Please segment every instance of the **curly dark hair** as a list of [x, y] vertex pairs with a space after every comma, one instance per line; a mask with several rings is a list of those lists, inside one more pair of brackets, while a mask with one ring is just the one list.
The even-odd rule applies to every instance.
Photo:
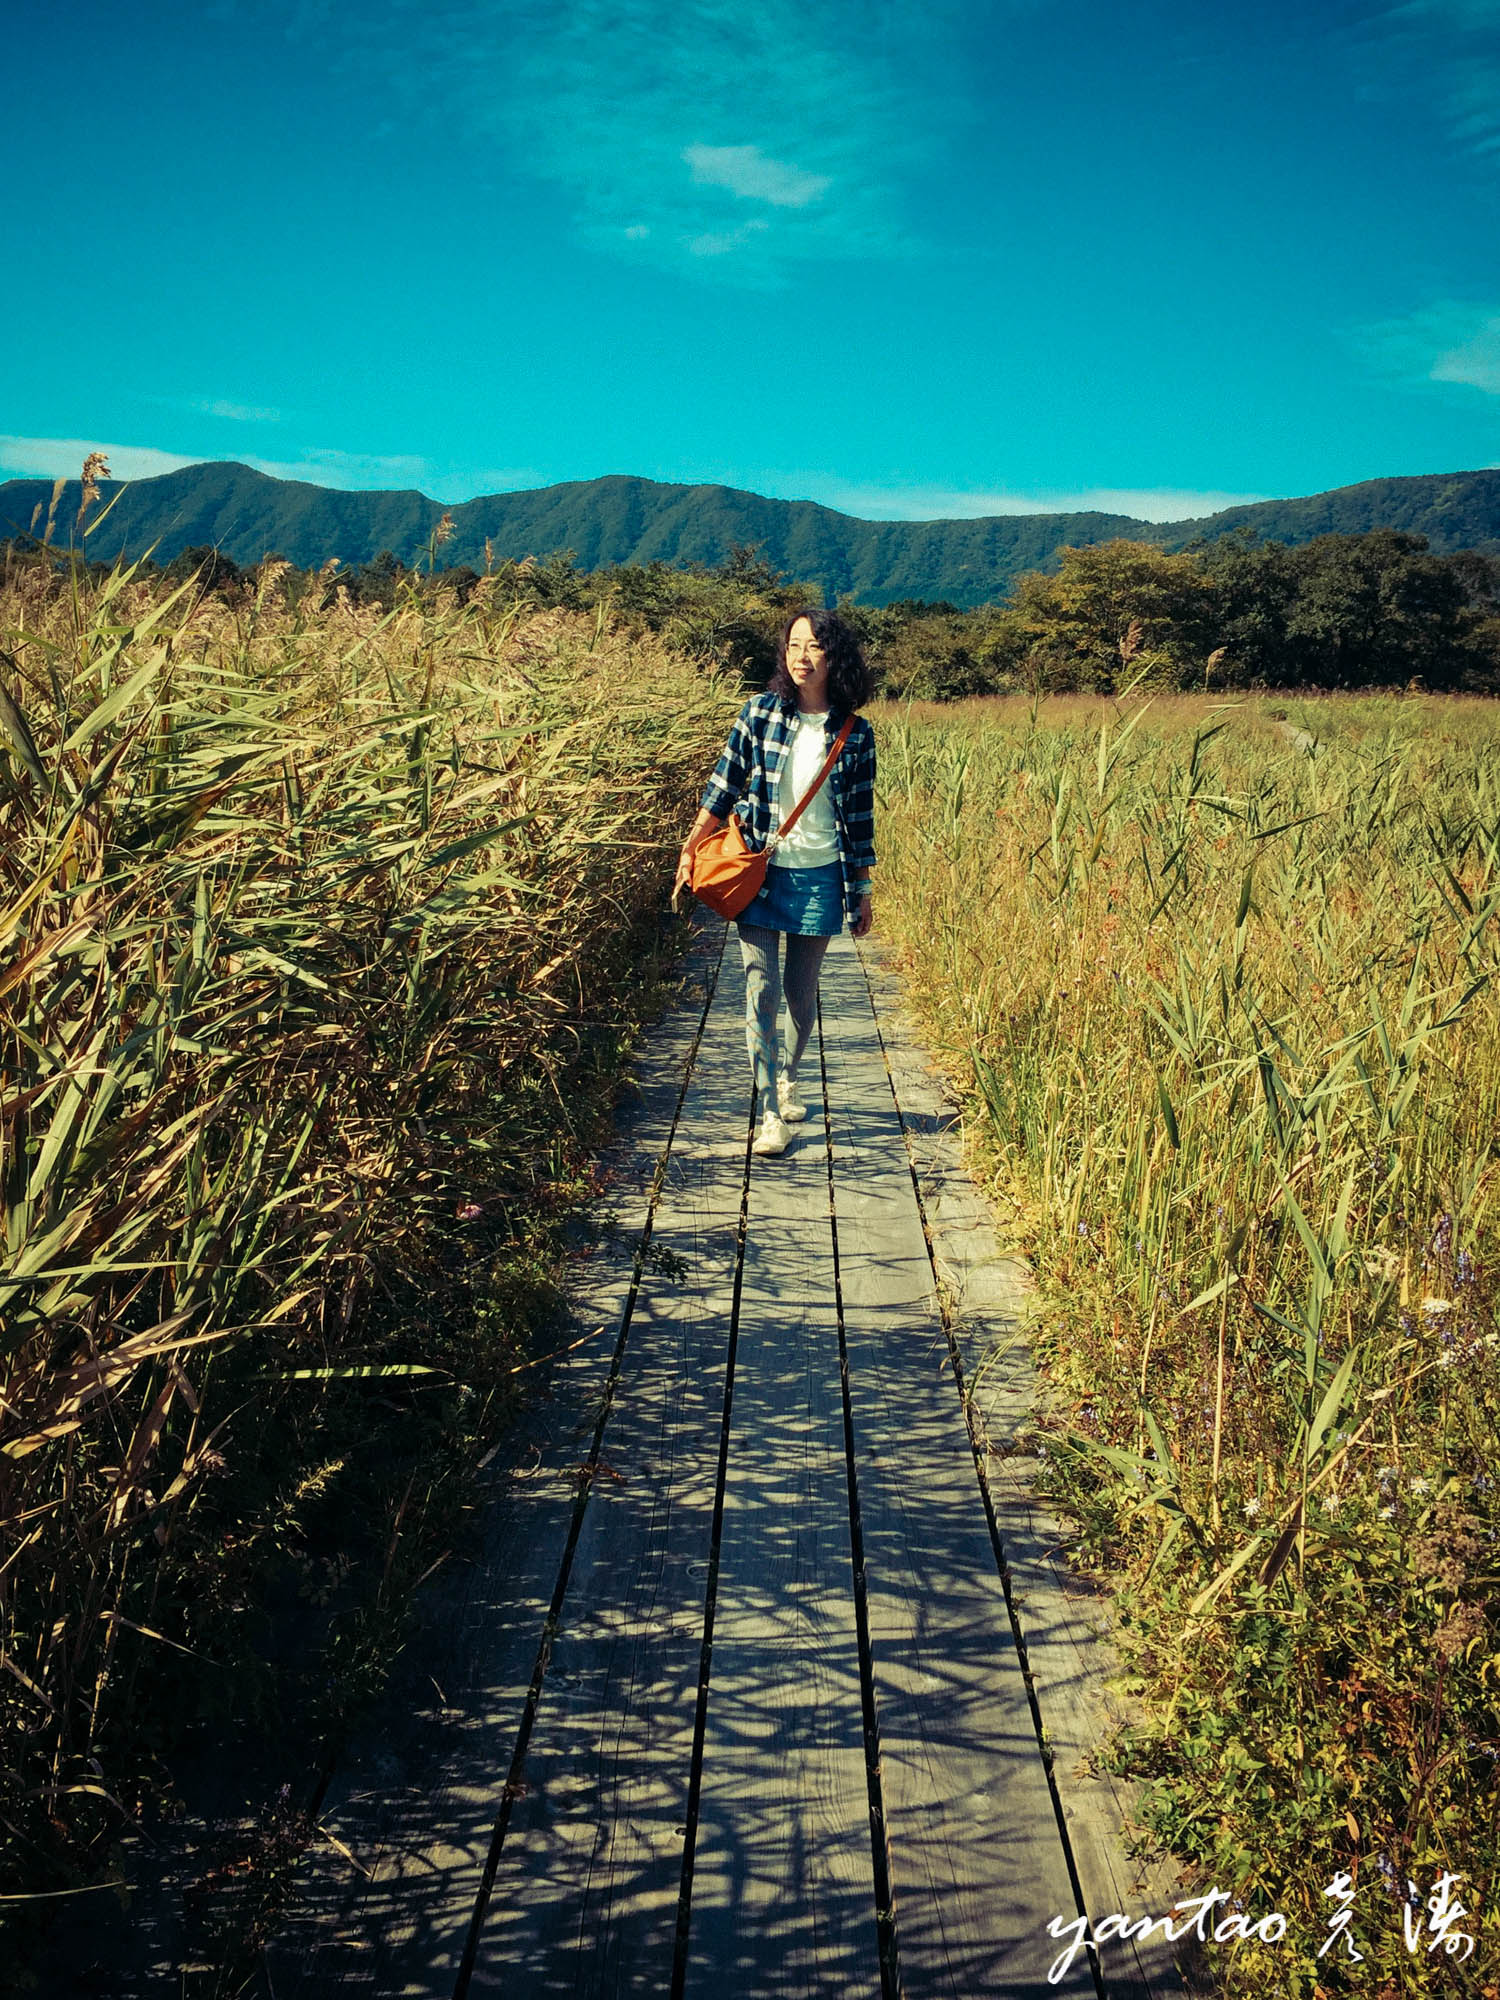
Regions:
[[846, 714], [856, 711], [873, 693], [874, 678], [866, 663], [857, 634], [835, 611], [822, 607], [808, 607], [795, 611], [785, 622], [778, 637], [776, 667], [768, 686], [769, 691], [794, 702], [797, 692], [786, 665], [787, 646], [792, 628], [800, 620], [806, 618], [829, 663], [828, 686], [830, 709]]

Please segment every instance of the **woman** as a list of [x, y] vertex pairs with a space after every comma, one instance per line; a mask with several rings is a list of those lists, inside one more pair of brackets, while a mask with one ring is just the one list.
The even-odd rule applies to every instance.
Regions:
[[[869, 878], [875, 859], [873, 840], [874, 739], [870, 722], [855, 714], [851, 732], [826, 782], [769, 861], [764, 888], [736, 921], [746, 979], [746, 1041], [763, 1116], [752, 1150], [763, 1155], [784, 1153], [791, 1139], [790, 1125], [806, 1120], [807, 1108], [798, 1087], [799, 1069], [816, 1020], [818, 977], [829, 940], [840, 932], [847, 912], [855, 938], [866, 936], [872, 924]], [[835, 612], [819, 608], [794, 614], [780, 634], [777, 667], [767, 691], [744, 703], [680, 855], [674, 894], [687, 883], [695, 846], [738, 810], [747, 846], [760, 852], [813, 784], [842, 724], [870, 694], [871, 680], [856, 635]], [[779, 1059], [779, 1019], [783, 984], [791, 1026], [784, 1064]]]

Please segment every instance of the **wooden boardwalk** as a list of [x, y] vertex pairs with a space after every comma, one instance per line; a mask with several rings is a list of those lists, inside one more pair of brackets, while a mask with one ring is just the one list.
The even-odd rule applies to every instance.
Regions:
[[[594, 1259], [576, 1310], [602, 1333], [562, 1367], [510, 1460], [496, 1467], [482, 1557], [433, 1591], [393, 1711], [332, 1777], [298, 1915], [267, 1956], [276, 2000], [360, 1994], [451, 2000], [477, 1995], [749, 2000], [761, 1995], [976, 2000], [1101, 1991], [1086, 1954], [1054, 1985], [1048, 1919], [1078, 1914], [1092, 1862], [1047, 1771], [1037, 1696], [967, 1424], [952, 1339], [940, 1313], [927, 1227], [865, 968], [849, 939], [831, 948], [822, 981], [822, 1028], [805, 1073], [812, 1113], [784, 1158], [753, 1157], [738, 953], [711, 935], [700, 943], [697, 995], [655, 1037], [620, 1185], [615, 1248]], [[1107, 1992], [1140, 2000], [1170, 1988], [1130, 1960]], [[1077, 1731], [1077, 1704], [1061, 1694], [1056, 1724]]]

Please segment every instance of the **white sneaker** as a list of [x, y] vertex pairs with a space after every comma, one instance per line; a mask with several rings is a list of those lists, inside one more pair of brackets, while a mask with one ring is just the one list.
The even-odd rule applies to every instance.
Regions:
[[801, 1100], [795, 1079], [783, 1075], [778, 1077], [778, 1097], [780, 1116], [784, 1122], [790, 1124], [804, 1122], [808, 1115], [808, 1106]]
[[791, 1142], [792, 1134], [781, 1116], [768, 1109], [763, 1115], [759, 1131], [752, 1145], [751, 1151], [757, 1155], [780, 1155], [786, 1151]]

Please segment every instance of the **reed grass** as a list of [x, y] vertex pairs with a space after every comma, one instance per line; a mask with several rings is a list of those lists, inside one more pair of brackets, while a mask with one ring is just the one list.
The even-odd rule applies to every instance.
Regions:
[[[367, 1397], [364, 1446], [400, 1453], [417, 1387], [439, 1384], [470, 1430], [511, 1379], [544, 1284], [527, 1261], [564, 1182], [585, 1173], [591, 1118], [629, 1040], [680, 834], [736, 696], [650, 638], [632, 640], [597, 615], [524, 612], [481, 582], [468, 602], [409, 589], [390, 611], [352, 606], [327, 577], [296, 601], [273, 565], [239, 607], [120, 568], [100, 580], [75, 563], [11, 553], [0, 589], [0, 1489], [0, 1869], [8, 1892], [73, 1881], [144, 1786], [139, 1737], [165, 1741], [176, 1673], [188, 1653], [214, 1655], [256, 1570], [342, 1478], [349, 1430], [325, 1421], [338, 1396]], [[393, 1510], [381, 1589], [420, 1491]]]
[[[1496, 1969], [1500, 1640], [1496, 1626], [1497, 1148], [1500, 1114], [1500, 711], [1483, 702], [1348, 698], [1297, 704], [1073, 700], [981, 702], [878, 714], [883, 841], [879, 907], [928, 1028], [965, 1097], [980, 1158], [1037, 1270], [1037, 1335], [1050, 1383], [1052, 1483], [1076, 1512], [1084, 1551], [1115, 1585], [1136, 1677], [1154, 1716], [1121, 1753], [1144, 1778], [1148, 1822], [1202, 1877], [1292, 1924], [1286, 1943], [1217, 1954], [1224, 1990], [1286, 1993], [1481, 1991]], [[1406, 1950], [1401, 1905], [1445, 1869], [1460, 1874], [1474, 1961]], [[1340, 1870], [1352, 1875], [1361, 1963], [1316, 1954], [1333, 1908], [1324, 1889]]]

